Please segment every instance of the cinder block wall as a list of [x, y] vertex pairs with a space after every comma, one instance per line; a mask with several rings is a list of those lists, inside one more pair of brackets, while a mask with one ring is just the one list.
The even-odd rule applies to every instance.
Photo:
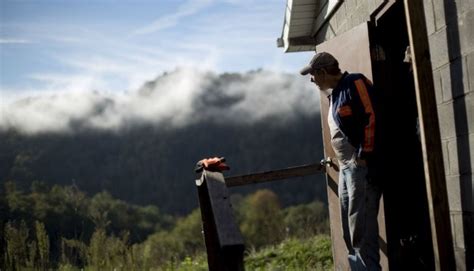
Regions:
[[[474, 0], [424, 0], [424, 5], [435, 87], [442, 142], [448, 193], [455, 250], [456, 261], [459, 270], [474, 270], [473, 261], [466, 256], [474, 255], [472, 250], [473, 246], [474, 212], [473, 191], [474, 191], [472, 170], [474, 166]], [[471, 260], [466, 267], [466, 259]]]
[[351, 29], [356, 26], [368, 21], [370, 20], [370, 15], [379, 5], [383, 3], [383, 0], [345, 0], [330, 20], [325, 29], [318, 34], [316, 38], [318, 44], [325, 41], [330, 39]]
[[[450, 209], [453, 239], [458, 270], [474, 270], [474, 259], [470, 259], [465, 255], [474, 255], [473, 249], [474, 243], [474, 202], [473, 198], [474, 188], [472, 171], [474, 167], [474, 0], [424, 0], [424, 5], [426, 22], [429, 39], [432, 65], [441, 135]], [[317, 43], [321, 43], [347, 31], [360, 24], [370, 20], [370, 14], [384, 1], [380, 0], [346, 0], [331, 19], [325, 31], [321, 31], [317, 37]]]

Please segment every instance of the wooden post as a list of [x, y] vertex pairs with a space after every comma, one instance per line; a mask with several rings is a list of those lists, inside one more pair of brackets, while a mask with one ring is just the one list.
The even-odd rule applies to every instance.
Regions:
[[227, 187], [231, 187], [259, 183], [285, 179], [312, 175], [324, 172], [325, 165], [319, 163], [311, 164], [299, 166], [292, 167], [284, 169], [274, 170], [265, 172], [248, 174], [249, 175], [234, 176], [225, 178], [225, 182]]
[[425, 175], [432, 234], [432, 238], [434, 253], [436, 270], [455, 270], [455, 264], [447, 193], [440, 134], [430, 56], [428, 39], [424, 14], [423, 1], [413, 0], [404, 0], [410, 45], [413, 63], [414, 76], [421, 136]]
[[223, 174], [219, 172], [213, 172], [204, 170], [200, 179], [196, 181], [202, 218], [204, 235], [207, 252], [209, 270], [239, 271], [244, 270], [243, 258], [244, 244], [242, 236], [234, 218], [227, 187], [225, 183]]

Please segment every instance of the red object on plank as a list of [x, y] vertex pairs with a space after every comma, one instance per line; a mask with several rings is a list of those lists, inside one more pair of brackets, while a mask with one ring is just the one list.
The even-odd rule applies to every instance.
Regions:
[[225, 163], [225, 158], [223, 157], [214, 157], [212, 158], [208, 158], [200, 160], [197, 164], [196, 167], [195, 171], [198, 172], [202, 171], [204, 169], [211, 171], [217, 171], [221, 172], [225, 170], [229, 170], [231, 168], [226, 164]]

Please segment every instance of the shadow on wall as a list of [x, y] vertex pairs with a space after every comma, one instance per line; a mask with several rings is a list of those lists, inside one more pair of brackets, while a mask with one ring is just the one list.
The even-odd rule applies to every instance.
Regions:
[[[462, 207], [463, 210], [469, 210], [473, 207], [467, 205], [472, 203], [468, 199], [473, 197], [472, 192], [472, 175], [468, 120], [467, 109], [464, 94], [466, 87], [463, 82], [463, 74], [461, 54], [461, 42], [458, 23], [458, 11], [457, 2], [450, 0], [444, 0], [444, 8], [448, 37], [448, 52], [450, 61], [455, 60], [450, 63], [449, 70], [451, 81], [451, 93], [454, 101], [452, 105], [453, 107], [456, 134], [458, 167], [460, 175], [460, 188]], [[474, 255], [473, 247], [474, 239], [473, 228], [472, 220], [473, 222], [472, 214], [467, 214], [463, 212], [463, 225], [465, 248], [466, 270], [470, 270], [474, 268], [474, 258], [467, 255]]]

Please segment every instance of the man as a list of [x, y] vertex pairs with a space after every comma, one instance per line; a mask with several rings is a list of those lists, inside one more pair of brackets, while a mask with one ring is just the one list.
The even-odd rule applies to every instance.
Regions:
[[311, 82], [315, 83], [321, 91], [329, 94], [330, 105], [328, 115], [328, 121], [331, 137], [331, 143], [339, 163], [339, 194], [343, 235], [348, 251], [349, 264], [352, 270], [382, 270], [379, 261], [378, 230], [377, 217], [380, 195], [380, 191], [373, 181], [373, 174], [375, 143], [375, 133], [376, 115], [374, 111], [374, 90], [370, 81], [362, 74], [341, 73], [338, 62], [330, 53], [322, 52], [315, 55], [307, 66], [300, 71], [302, 75], [311, 75]]

